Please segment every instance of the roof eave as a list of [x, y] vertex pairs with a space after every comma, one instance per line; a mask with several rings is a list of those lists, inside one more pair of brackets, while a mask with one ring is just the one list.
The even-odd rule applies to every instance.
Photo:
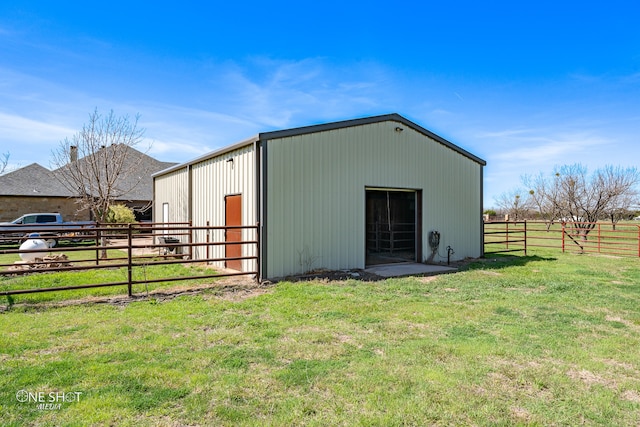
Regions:
[[486, 166], [486, 161], [478, 157], [449, 141], [396, 113], [381, 115], [341, 121], [307, 126], [282, 130], [259, 133], [258, 135], [223, 148], [213, 151], [184, 163], [176, 165], [152, 174], [152, 178], [158, 177], [189, 166], [227, 153], [235, 150], [239, 148], [259, 142], [314, 133], [365, 125], [389, 121], [394, 121], [405, 125], [453, 150], [475, 162], [483, 166]]
[[486, 166], [486, 161], [478, 157], [447, 140], [415, 123], [396, 113], [382, 115], [348, 120], [330, 123], [314, 125], [283, 130], [260, 133], [257, 138], [261, 141], [290, 137], [319, 132], [327, 131], [377, 123], [388, 121], [395, 121], [411, 128], [476, 162], [483, 166]]
[[158, 177], [189, 166], [227, 153], [246, 146], [253, 144], [259, 140], [259, 136], [257, 135], [250, 138], [205, 154], [201, 156], [183, 163], [180, 163], [157, 172], [151, 175], [152, 178]]

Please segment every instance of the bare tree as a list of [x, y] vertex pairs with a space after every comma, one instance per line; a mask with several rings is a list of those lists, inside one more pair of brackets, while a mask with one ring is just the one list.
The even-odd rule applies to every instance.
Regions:
[[100, 114], [97, 109], [89, 115], [89, 120], [77, 134], [60, 142], [59, 148], [53, 151], [52, 166], [56, 169], [54, 174], [65, 188], [77, 196], [80, 210], [88, 209], [96, 221], [105, 222], [111, 205], [115, 200], [124, 198], [137, 187], [145, 174], [140, 168], [142, 157], [139, 151], [131, 149], [143, 141], [144, 130], [138, 127], [139, 114], [132, 119], [127, 116], [117, 117], [112, 110], [106, 115]]
[[[599, 219], [618, 215], [621, 210], [626, 210], [638, 201], [637, 185], [640, 181], [640, 175], [636, 168], [625, 168], [609, 166], [596, 170], [593, 174], [589, 175], [586, 167], [579, 164], [561, 166], [556, 170], [551, 178], [546, 178], [541, 175], [534, 179], [522, 179], [531, 185], [530, 193], [543, 217], [548, 221], [559, 220], [569, 224], [581, 241], [586, 241], [589, 233], [595, 226]], [[574, 239], [575, 243], [583, 249], [582, 243]]]
[[618, 222], [626, 217], [631, 216], [630, 212], [633, 208], [640, 200], [637, 184], [640, 182], [640, 174], [635, 168], [623, 170], [619, 168], [607, 167], [602, 171], [602, 175], [603, 184], [610, 188], [611, 197], [611, 201], [605, 208], [603, 213], [607, 219], [611, 221], [614, 231]]
[[10, 157], [10, 153], [7, 152], [7, 153], [2, 154], [0, 157], [0, 175], [2, 175], [5, 171], [8, 165], [9, 157]]
[[532, 208], [537, 209], [540, 216], [545, 222], [548, 231], [553, 223], [562, 217], [560, 197], [560, 173], [555, 173], [552, 179], [547, 179], [541, 174], [535, 177], [525, 176], [523, 180], [524, 185], [529, 189], [529, 198]]
[[525, 195], [526, 193], [519, 189], [517, 189], [510, 192], [503, 193], [494, 200], [496, 204], [500, 209], [508, 214], [510, 219], [516, 221], [520, 219], [524, 219], [531, 206], [529, 198]]

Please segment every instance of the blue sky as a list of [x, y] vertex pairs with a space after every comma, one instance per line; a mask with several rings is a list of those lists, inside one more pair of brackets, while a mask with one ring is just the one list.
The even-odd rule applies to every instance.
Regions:
[[56, 2], [31, 0], [0, 3], [0, 153], [9, 152], [13, 168], [36, 162], [49, 167], [52, 153], [61, 140], [76, 133], [94, 109], [132, 115], [139, 113], [151, 154], [160, 160], [181, 162], [265, 131], [396, 112], [486, 160], [485, 177], [485, 208], [493, 206], [496, 197], [519, 186], [522, 174], [550, 173], [555, 166], [580, 162], [592, 170], [606, 165], [638, 166], [640, 155], [640, 4], [634, 1], [438, 2], [327, 1], [313, 2], [129, 2], [88, 3], [72, 1]]

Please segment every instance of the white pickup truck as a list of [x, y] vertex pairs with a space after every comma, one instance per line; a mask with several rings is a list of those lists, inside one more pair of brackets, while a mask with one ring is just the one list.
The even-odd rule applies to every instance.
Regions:
[[10, 222], [4, 222], [0, 223], [0, 243], [8, 243], [22, 240], [30, 234], [34, 233], [38, 233], [40, 238], [46, 241], [50, 248], [57, 245], [58, 239], [63, 238], [74, 238], [86, 232], [85, 229], [95, 227], [95, 223], [90, 221], [64, 222], [61, 213], [28, 213]]

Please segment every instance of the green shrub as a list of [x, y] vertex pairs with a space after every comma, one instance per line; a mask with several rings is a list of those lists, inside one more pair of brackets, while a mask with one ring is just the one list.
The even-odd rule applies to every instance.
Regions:
[[135, 215], [132, 209], [126, 206], [122, 205], [113, 205], [109, 207], [109, 212], [107, 216], [107, 223], [121, 223], [125, 224], [132, 223], [136, 223]]

